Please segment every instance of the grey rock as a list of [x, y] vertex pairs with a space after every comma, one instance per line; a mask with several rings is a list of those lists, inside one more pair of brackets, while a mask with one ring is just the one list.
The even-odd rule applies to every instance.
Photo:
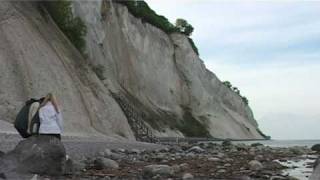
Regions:
[[220, 159], [225, 157], [225, 154], [224, 153], [220, 153], [220, 152], [216, 155], [214, 156], [219, 158], [220, 158]]
[[172, 168], [174, 173], [178, 173], [182, 171], [182, 168], [178, 165], [173, 165]]
[[284, 180], [288, 179], [288, 178], [280, 176], [272, 176], [271, 175], [270, 180]]
[[214, 157], [210, 157], [212, 158], [208, 158], [208, 161], [218, 162], [222, 160], [221, 159]]
[[113, 152], [109, 149], [107, 147], [104, 151], [104, 156], [110, 156], [112, 153]]
[[257, 160], [253, 160], [249, 162], [249, 167], [250, 169], [255, 171], [263, 169], [263, 165], [258, 161]]
[[194, 179], [194, 176], [190, 173], [185, 173], [182, 177], [183, 180], [189, 180]]
[[[36, 175], [32, 174], [19, 173], [15, 172], [9, 172], [5, 173], [0, 173], [0, 180], [4, 179], [5, 180], [30, 180]], [[2, 178], [3, 177], [5, 178]]]
[[319, 180], [320, 178], [320, 158], [318, 158], [315, 163], [315, 166], [312, 174], [309, 179], [310, 180]]
[[185, 163], [183, 163], [178, 166], [182, 169], [180, 170], [186, 170], [189, 166], [189, 164]]
[[195, 146], [191, 147], [188, 151], [188, 152], [201, 153], [205, 152], [205, 150], [198, 146]]
[[107, 152], [103, 153], [106, 155], [103, 157], [109, 158], [113, 160], [119, 160], [124, 158], [126, 156], [116, 153], [113, 152], [109, 153], [105, 153]]
[[173, 167], [171, 167], [167, 165], [149, 165], [144, 167], [143, 172], [144, 176], [151, 177], [156, 176], [154, 175], [168, 176], [172, 175], [174, 172], [172, 168]]
[[311, 149], [313, 151], [320, 152], [320, 144], [316, 144], [312, 146]]
[[265, 146], [263, 144], [259, 143], [252, 143], [251, 145], [252, 147]]
[[105, 155], [106, 154], [102, 151], [98, 152], [96, 156], [99, 157], [104, 157]]
[[231, 158], [227, 158], [226, 157], [225, 162], [232, 162], [235, 161]]
[[1, 158], [6, 154], [4, 152], [0, 151], [0, 158]]
[[169, 152], [170, 149], [166, 147], [167, 148], [163, 148], [158, 151], [164, 153], [166, 152]]
[[253, 156], [257, 155], [256, 154], [256, 148], [250, 148], [249, 150], [249, 154]]
[[163, 153], [160, 153], [156, 155], [155, 158], [156, 159], [161, 160], [167, 158], [167, 154]]
[[290, 149], [289, 147], [289, 151], [293, 154], [296, 155], [300, 155], [304, 154], [304, 149], [299, 147], [291, 147]]
[[73, 161], [73, 172], [78, 173], [78, 172], [86, 170], [86, 164], [84, 162], [80, 161]]
[[244, 175], [243, 176], [239, 176], [232, 178], [235, 180], [253, 180], [248, 176]]
[[196, 157], [196, 154], [192, 152], [190, 152], [186, 154], [185, 153], [185, 157], [189, 157], [192, 158]]
[[30, 180], [38, 180], [38, 175], [36, 174], [34, 175], [33, 176]]
[[228, 147], [232, 146], [232, 142], [230, 140], [226, 140], [222, 142], [222, 146], [227, 147]]
[[169, 161], [165, 159], [161, 160], [161, 163], [168, 163]]
[[94, 161], [94, 164], [95, 168], [100, 170], [103, 169], [110, 168], [117, 169], [119, 168], [119, 164], [115, 161], [107, 158], [99, 157]]
[[224, 169], [220, 169], [216, 172], [219, 173], [225, 173], [228, 172]]
[[141, 151], [138, 149], [131, 149], [130, 153], [137, 154], [141, 154]]
[[119, 148], [115, 151], [121, 153], [126, 153], [126, 149], [120, 148]]
[[254, 158], [256, 159], [254, 160], [261, 161], [264, 159], [263, 155], [258, 155]]
[[22, 141], [16, 146], [14, 150], [8, 153], [2, 158], [2, 162], [0, 164], [0, 172], [12, 171], [13, 170], [20, 172], [33, 173], [37, 174], [60, 175], [64, 173], [65, 166], [66, 162], [66, 154], [65, 149], [63, 145], [60, 140], [54, 137], [50, 136], [42, 136], [33, 136], [27, 139]]

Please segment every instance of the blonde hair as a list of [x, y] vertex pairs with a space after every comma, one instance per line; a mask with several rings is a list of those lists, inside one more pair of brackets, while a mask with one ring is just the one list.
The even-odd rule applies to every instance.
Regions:
[[57, 113], [59, 113], [59, 110], [57, 101], [55, 97], [52, 93], [48, 93], [45, 97], [45, 98], [42, 103], [41, 102], [40, 108], [44, 106], [50, 101], [53, 105]]

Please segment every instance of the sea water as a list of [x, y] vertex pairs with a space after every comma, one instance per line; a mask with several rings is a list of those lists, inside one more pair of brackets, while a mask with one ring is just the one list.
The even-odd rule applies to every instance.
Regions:
[[[314, 162], [317, 157], [318, 156], [312, 155], [303, 155], [306, 157], [300, 159], [294, 160], [290, 160], [286, 162], [278, 162], [283, 165], [289, 167], [289, 168], [284, 170], [282, 174], [287, 175], [300, 179], [298, 180], [308, 180], [312, 173], [313, 169], [312, 167], [308, 166], [309, 164]], [[243, 143], [249, 145], [255, 143], [260, 143], [266, 146], [275, 147], [290, 147], [301, 146], [305, 146], [309, 148], [316, 144], [320, 144], [320, 140], [268, 140], [264, 141], [235, 141], [232, 143]]]
[[256, 143], [260, 143], [266, 146], [275, 147], [287, 147], [302, 146], [306, 146], [310, 148], [314, 145], [316, 144], [320, 144], [320, 140], [265, 140], [261, 141], [234, 141], [234, 143], [242, 143], [250, 145], [251, 144]]

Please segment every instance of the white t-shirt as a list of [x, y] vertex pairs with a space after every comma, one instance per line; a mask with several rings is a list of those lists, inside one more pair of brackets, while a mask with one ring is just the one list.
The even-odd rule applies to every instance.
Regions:
[[63, 121], [61, 113], [57, 113], [54, 107], [50, 101], [47, 104], [39, 109], [40, 126], [39, 131], [40, 134], [61, 134], [63, 130]]

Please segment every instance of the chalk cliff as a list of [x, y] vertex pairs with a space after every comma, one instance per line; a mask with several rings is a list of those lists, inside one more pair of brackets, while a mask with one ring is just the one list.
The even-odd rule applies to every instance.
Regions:
[[[220, 80], [211, 72], [207, 70], [203, 62], [193, 50], [186, 36], [176, 33], [170, 35], [130, 14], [125, 6], [107, 1], [95, 0], [97, 1], [73, 1], [74, 14], [80, 17], [87, 24], [88, 32], [86, 39], [88, 57], [84, 58], [73, 46], [55, 24], [48, 14], [41, 14], [35, 3], [25, 2], [0, 2], [0, 119], [12, 122], [16, 113], [26, 99], [30, 97], [40, 97], [50, 91], [56, 94], [62, 106], [65, 123], [66, 134], [79, 135], [97, 135], [122, 136], [134, 140], [134, 136], [125, 114], [111, 94], [111, 92], [121, 95], [140, 113], [144, 114], [143, 119], [157, 136], [183, 136], [191, 133], [188, 129], [197, 128], [197, 132], [204, 130], [214, 137], [243, 139], [262, 138], [257, 129], [257, 125], [250, 108], [242, 101], [241, 97], [222, 84]], [[103, 68], [104, 80], [99, 79], [91, 67], [99, 65]]]

